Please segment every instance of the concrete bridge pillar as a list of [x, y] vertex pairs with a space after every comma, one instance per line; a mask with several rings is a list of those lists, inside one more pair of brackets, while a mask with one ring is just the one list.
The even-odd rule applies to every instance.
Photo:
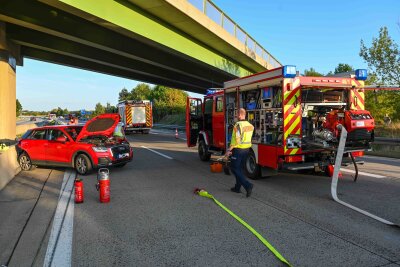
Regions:
[[0, 22], [0, 139], [15, 139], [16, 135], [16, 59], [18, 55], [15, 55], [15, 50], [10, 44], [7, 40], [6, 35], [6, 26], [4, 22]]

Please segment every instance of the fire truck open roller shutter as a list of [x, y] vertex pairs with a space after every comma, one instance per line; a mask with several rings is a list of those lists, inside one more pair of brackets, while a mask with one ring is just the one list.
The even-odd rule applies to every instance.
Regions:
[[276, 79], [283, 78], [282, 73], [282, 68], [277, 68], [279, 69], [270, 70], [260, 74], [248, 76], [243, 78], [239, 78], [235, 80], [224, 82], [224, 88], [226, 93], [235, 92], [238, 87], [243, 91], [254, 89], [261, 88], [273, 85], [276, 85]]
[[[279, 83], [282, 79], [279, 80], [275, 79], [273, 80], [263, 81], [258, 83], [247, 85], [239, 86], [239, 88], [240, 92], [241, 92], [258, 89], [279, 85]], [[226, 90], [227, 93], [234, 92], [236, 91], [236, 88], [231, 88]]]

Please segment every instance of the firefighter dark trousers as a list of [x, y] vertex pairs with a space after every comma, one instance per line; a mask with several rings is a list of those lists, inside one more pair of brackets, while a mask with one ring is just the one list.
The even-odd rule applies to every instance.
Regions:
[[235, 190], [237, 191], [241, 190], [240, 189], [242, 185], [246, 190], [250, 188], [251, 184], [246, 178], [243, 173], [243, 165], [249, 152], [249, 149], [240, 149], [236, 148], [232, 150], [231, 163], [230, 167], [232, 172], [235, 175], [236, 179]]

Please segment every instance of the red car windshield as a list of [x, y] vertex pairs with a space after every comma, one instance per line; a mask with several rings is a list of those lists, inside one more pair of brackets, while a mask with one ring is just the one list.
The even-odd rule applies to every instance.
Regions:
[[73, 127], [69, 127], [65, 128], [65, 131], [71, 136], [74, 141], [76, 140], [76, 138], [79, 134], [83, 127], [81, 126], [75, 126]]

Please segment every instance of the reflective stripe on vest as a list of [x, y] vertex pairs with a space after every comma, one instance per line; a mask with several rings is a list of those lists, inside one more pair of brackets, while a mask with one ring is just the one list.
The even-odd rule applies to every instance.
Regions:
[[[234, 127], [234, 130], [232, 134], [231, 145], [232, 146], [236, 148], [247, 148], [251, 147], [251, 141], [254, 128], [252, 124], [251, 124], [247, 121], [238, 121]], [[236, 131], [237, 131], [240, 137], [239, 143], [237, 143], [236, 136]]]

